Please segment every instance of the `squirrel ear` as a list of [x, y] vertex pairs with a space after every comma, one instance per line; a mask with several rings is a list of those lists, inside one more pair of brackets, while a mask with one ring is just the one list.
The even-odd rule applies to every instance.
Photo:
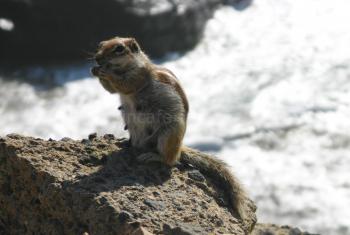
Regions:
[[135, 53], [140, 51], [140, 48], [136, 40], [137, 39], [132, 38], [129, 44], [129, 47], [132, 53]]

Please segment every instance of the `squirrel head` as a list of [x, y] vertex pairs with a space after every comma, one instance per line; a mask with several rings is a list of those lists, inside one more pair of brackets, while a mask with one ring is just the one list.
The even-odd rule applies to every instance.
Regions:
[[107, 65], [110, 66], [115, 67], [121, 70], [125, 70], [136, 67], [140, 67], [144, 66], [145, 59], [146, 57], [140, 48], [139, 44], [137, 42], [134, 38], [128, 38], [116, 37], [111, 39], [101, 42], [95, 55], [95, 59], [99, 66], [103, 66]]

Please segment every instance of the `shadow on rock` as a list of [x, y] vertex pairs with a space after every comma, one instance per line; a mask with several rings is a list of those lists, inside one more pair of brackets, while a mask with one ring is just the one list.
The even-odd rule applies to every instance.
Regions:
[[108, 155], [105, 155], [100, 159], [94, 156], [80, 159], [79, 162], [85, 166], [101, 165], [101, 168], [97, 171], [91, 174], [78, 177], [74, 182], [68, 181], [64, 183], [67, 187], [74, 188], [74, 190], [84, 189], [94, 193], [108, 192], [117, 191], [126, 186], [134, 186], [139, 190], [143, 190], [147, 187], [153, 186], [152, 187], [161, 185], [170, 179], [171, 175], [171, 168], [161, 163], [153, 163], [145, 164], [137, 162], [135, 158], [137, 156], [137, 152], [129, 148], [114, 152]]

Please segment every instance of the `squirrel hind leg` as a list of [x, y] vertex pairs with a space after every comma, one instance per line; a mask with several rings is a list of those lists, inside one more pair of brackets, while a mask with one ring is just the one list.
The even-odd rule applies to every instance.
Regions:
[[183, 136], [183, 130], [180, 128], [175, 128], [165, 133], [158, 138], [158, 142], [157, 147], [158, 151], [162, 157], [164, 163], [170, 166], [172, 166], [179, 160], [181, 152], [181, 148]]

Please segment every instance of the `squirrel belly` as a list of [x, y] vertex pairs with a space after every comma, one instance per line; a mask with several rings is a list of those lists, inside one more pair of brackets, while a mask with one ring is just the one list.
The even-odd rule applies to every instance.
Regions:
[[186, 128], [186, 112], [183, 105], [182, 99], [172, 87], [160, 81], [152, 79], [144, 86], [136, 92], [129, 94], [120, 94], [120, 98], [123, 109], [121, 111], [125, 124], [128, 128], [132, 146], [136, 148], [147, 150], [156, 150], [159, 154], [163, 162], [171, 166], [179, 159], [182, 142]]

